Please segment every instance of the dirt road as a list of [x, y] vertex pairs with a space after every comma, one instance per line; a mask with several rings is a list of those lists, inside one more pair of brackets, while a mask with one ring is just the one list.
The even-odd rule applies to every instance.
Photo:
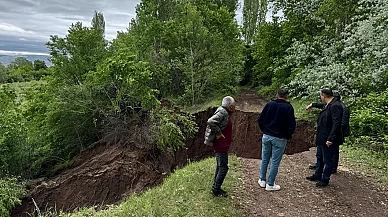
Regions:
[[[315, 187], [315, 183], [305, 180], [306, 176], [312, 175], [313, 171], [308, 169], [308, 164], [315, 161], [315, 149], [313, 147], [308, 151], [291, 155], [284, 155], [276, 181], [281, 186], [281, 190], [276, 192], [268, 192], [261, 188], [257, 183], [259, 175], [259, 169], [261, 160], [257, 159], [241, 158], [243, 166], [243, 183], [241, 187], [242, 191], [237, 193], [236, 206], [243, 208], [247, 216], [274, 216], [325, 217], [344, 216], [354, 217], [358, 216], [381, 217], [388, 216], [388, 197], [386, 193], [379, 190], [373, 181], [352, 171], [345, 165], [340, 166], [338, 174], [333, 175], [329, 186], [325, 188], [321, 189]], [[261, 110], [264, 105], [262, 100], [251, 91], [242, 91], [236, 98], [237, 108], [244, 111], [254, 111]]]

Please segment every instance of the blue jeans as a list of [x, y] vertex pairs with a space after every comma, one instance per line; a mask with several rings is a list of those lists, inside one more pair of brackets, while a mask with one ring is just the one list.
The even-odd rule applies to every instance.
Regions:
[[322, 181], [328, 182], [332, 173], [335, 168], [335, 155], [338, 154], [339, 150], [339, 146], [334, 144], [329, 147], [326, 145], [317, 145], [316, 157], [317, 159], [316, 167], [315, 176], [321, 178]]
[[287, 143], [287, 139], [279, 138], [271, 136], [264, 134], [262, 138], [262, 160], [260, 170], [260, 179], [264, 181], [267, 181], [266, 177], [268, 165], [270, 160], [270, 158], [272, 158], [268, 180], [267, 184], [271, 186], [273, 186], [277, 175], [279, 166]]

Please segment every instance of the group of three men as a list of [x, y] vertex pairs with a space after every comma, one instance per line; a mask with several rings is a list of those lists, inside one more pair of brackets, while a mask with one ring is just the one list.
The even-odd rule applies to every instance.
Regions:
[[[295, 130], [296, 124], [293, 106], [287, 101], [289, 93], [287, 89], [281, 89], [277, 91], [276, 99], [266, 104], [258, 120], [259, 127], [263, 133], [262, 142], [262, 160], [260, 168], [260, 176], [258, 182], [259, 186], [268, 191], [273, 191], [280, 190], [280, 186], [275, 184], [277, 173], [287, 142], [291, 137]], [[316, 187], [324, 187], [328, 185], [332, 173], [335, 172], [338, 165], [338, 160], [339, 146], [344, 142], [342, 122], [344, 107], [339, 97], [335, 97], [332, 90], [326, 88], [319, 91], [322, 103], [313, 103], [307, 106], [306, 110], [310, 109], [314, 107], [322, 109], [317, 122], [316, 143], [317, 147], [316, 155], [317, 159], [315, 173], [311, 176], [305, 178], [311, 181], [316, 181]], [[221, 187], [228, 171], [228, 153], [229, 147], [232, 142], [232, 124], [231, 115], [235, 110], [235, 102], [232, 97], [228, 96], [222, 100], [222, 106], [218, 108], [212, 117], [208, 119], [205, 135], [205, 144], [213, 146], [216, 156], [216, 168], [212, 192], [214, 196], [222, 196], [226, 198], [227, 194]], [[267, 169], [271, 159], [269, 175], [267, 180]]]

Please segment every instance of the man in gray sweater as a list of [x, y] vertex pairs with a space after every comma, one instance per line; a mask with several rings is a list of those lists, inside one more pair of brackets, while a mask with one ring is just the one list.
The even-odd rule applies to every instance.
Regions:
[[205, 135], [205, 144], [213, 147], [216, 157], [216, 168], [212, 192], [214, 196], [227, 197], [227, 193], [221, 187], [228, 171], [228, 153], [230, 145], [232, 141], [232, 121], [230, 116], [235, 110], [235, 101], [232, 97], [228, 96], [223, 98], [222, 102], [222, 106], [218, 108], [212, 117], [208, 119], [207, 124]]

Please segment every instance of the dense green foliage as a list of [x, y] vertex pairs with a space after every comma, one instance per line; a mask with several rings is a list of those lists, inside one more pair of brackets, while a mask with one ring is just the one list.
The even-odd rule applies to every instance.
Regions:
[[[50, 52], [50, 60], [53, 64], [48, 75], [40, 82], [5, 84], [0, 87], [1, 98], [0, 135], [1, 174], [17, 175], [27, 178], [49, 175], [58, 168], [65, 165], [78, 153], [100, 139], [114, 139], [141, 146], [178, 149], [184, 145], [184, 141], [198, 130], [191, 115], [181, 113], [172, 106], [161, 105], [161, 101], [168, 101], [185, 107], [204, 102], [207, 98], [235, 92], [241, 79], [241, 71], [243, 64], [243, 47], [238, 26], [234, 16], [237, 5], [237, 1], [189, 1], [185, 2], [145, 0], [138, 5], [136, 18], [131, 21], [127, 32], [120, 32], [115, 40], [110, 42], [105, 39], [105, 20], [101, 13], [95, 12], [90, 27], [80, 22], [72, 24], [64, 37], [52, 36], [47, 44]], [[42, 77], [28, 77], [26, 72], [39, 72], [47, 69], [43, 61], [30, 62], [23, 58], [18, 58], [6, 67], [0, 65], [0, 77], [9, 82], [34, 80]], [[16, 75], [22, 75], [19, 80], [12, 80], [13, 76], [8, 70], [14, 70]]]
[[23, 186], [19, 184], [18, 185], [17, 179], [13, 178], [0, 178], [0, 216], [5, 217], [11, 216], [10, 215], [9, 209], [10, 211], [16, 204], [20, 204], [21, 202], [20, 198], [25, 194], [25, 190]]
[[387, 125], [388, 115], [387, 111], [388, 66], [387, 38], [388, 30], [388, 2], [380, 0], [312, 0], [303, 1], [289, 0], [276, 0], [271, 2], [275, 7], [275, 11], [283, 11], [283, 17], [279, 18], [274, 16], [271, 22], [260, 23], [254, 42], [250, 47], [246, 55], [245, 78], [251, 78], [249, 82], [245, 82], [259, 89], [261, 95], [272, 96], [279, 87], [289, 87], [294, 98], [302, 98], [305, 102], [317, 100], [318, 90], [323, 87], [329, 87], [340, 92], [344, 100], [351, 108], [351, 125], [352, 135], [350, 144], [365, 146], [375, 151], [385, 152], [387, 148], [387, 141], [388, 130]]
[[47, 67], [45, 62], [41, 60], [36, 60], [32, 62], [23, 57], [18, 57], [5, 67], [1, 62], [0, 64], [0, 83], [21, 82], [35, 80], [39, 80], [44, 77], [50, 74], [51, 70]]

